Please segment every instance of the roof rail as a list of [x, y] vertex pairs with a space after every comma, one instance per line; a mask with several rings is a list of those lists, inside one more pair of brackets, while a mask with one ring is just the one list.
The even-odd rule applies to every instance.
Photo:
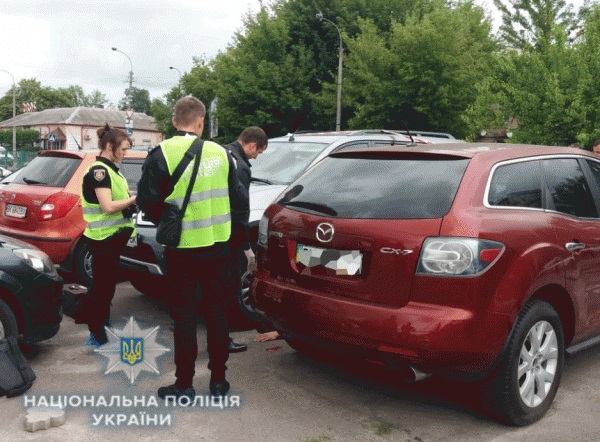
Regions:
[[372, 134], [392, 134], [392, 133], [408, 135], [417, 136], [426, 136], [431, 137], [451, 139], [455, 139], [455, 137], [450, 134], [446, 133], [423, 131], [414, 130], [398, 129], [364, 129], [360, 130], [352, 131], [351, 135]]

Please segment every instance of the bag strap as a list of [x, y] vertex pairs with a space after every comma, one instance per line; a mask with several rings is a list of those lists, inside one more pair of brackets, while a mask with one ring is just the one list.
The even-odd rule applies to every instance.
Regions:
[[191, 160], [193, 159], [197, 152], [201, 152], [204, 141], [197, 137], [190, 146], [186, 152], [184, 156], [174, 171], [171, 180], [172, 187], [174, 188], [176, 184], [180, 179]]
[[[191, 194], [196, 178], [199, 169], [200, 159], [202, 151], [203, 142], [202, 140], [198, 143], [199, 147], [195, 150], [197, 150], [191, 178], [186, 193], [179, 215], [180, 219], [182, 219], [185, 213]], [[188, 152], [192, 149], [190, 148]]]

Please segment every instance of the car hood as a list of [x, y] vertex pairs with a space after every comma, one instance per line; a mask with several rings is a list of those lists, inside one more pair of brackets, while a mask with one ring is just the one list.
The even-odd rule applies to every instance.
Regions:
[[10, 237], [4, 235], [0, 235], [0, 248], [11, 249], [38, 249], [29, 243]]
[[276, 185], [256, 184], [252, 183], [250, 187], [250, 212], [249, 223], [259, 222], [263, 214], [266, 209], [283, 190], [287, 188], [287, 185]]

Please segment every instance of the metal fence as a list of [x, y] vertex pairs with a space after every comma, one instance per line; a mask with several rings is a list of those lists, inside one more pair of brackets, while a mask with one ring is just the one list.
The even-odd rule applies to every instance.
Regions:
[[16, 165], [15, 163], [12, 151], [2, 150], [0, 153], [0, 166], [1, 166], [14, 171], [24, 166], [29, 162], [37, 155], [37, 151], [21, 151], [17, 150], [16, 155]]

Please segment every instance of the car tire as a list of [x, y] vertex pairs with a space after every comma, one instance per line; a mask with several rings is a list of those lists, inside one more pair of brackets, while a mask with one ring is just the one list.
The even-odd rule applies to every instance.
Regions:
[[76, 282], [90, 288], [93, 282], [92, 263], [93, 258], [89, 247], [89, 243], [82, 239], [76, 250], [73, 266], [76, 279]]
[[484, 403], [496, 418], [512, 426], [524, 426], [539, 420], [548, 410], [555, 396], [560, 383], [564, 360], [564, 334], [561, 320], [554, 308], [547, 302], [537, 299], [532, 299], [523, 308], [518, 317], [505, 349], [500, 359], [497, 371], [489, 381], [484, 391]]
[[240, 284], [240, 288], [237, 299], [240, 310], [243, 315], [248, 319], [253, 322], [257, 322], [258, 318], [257, 314], [254, 309], [252, 304], [251, 293], [251, 288], [253, 277], [252, 273], [247, 272], [242, 275]]
[[0, 298], [0, 340], [10, 336], [18, 337], [18, 328], [17, 321], [13, 312], [9, 306], [2, 300]]

